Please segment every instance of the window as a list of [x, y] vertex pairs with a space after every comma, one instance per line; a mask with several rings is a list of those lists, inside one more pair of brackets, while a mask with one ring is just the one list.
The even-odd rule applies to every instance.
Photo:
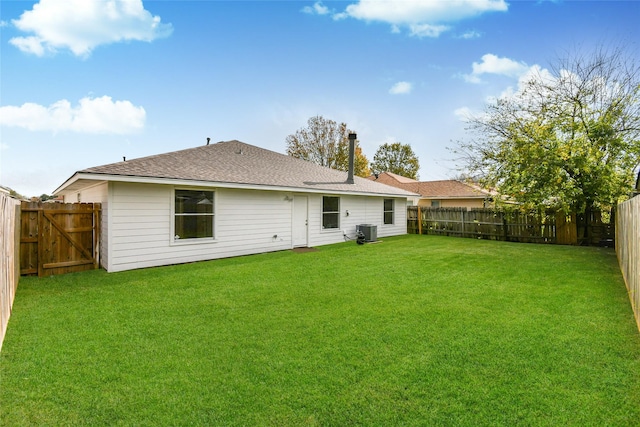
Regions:
[[384, 204], [383, 210], [384, 212], [384, 224], [394, 224], [394, 199], [384, 199], [383, 205]]
[[214, 191], [188, 190], [175, 190], [175, 208], [174, 210], [175, 228], [174, 232], [175, 240], [206, 238], [213, 238], [214, 198]]
[[440, 208], [440, 201], [438, 200], [432, 200], [431, 203], [431, 207], [434, 208]]
[[323, 196], [323, 200], [322, 223], [323, 229], [335, 229], [339, 228], [339, 197]]

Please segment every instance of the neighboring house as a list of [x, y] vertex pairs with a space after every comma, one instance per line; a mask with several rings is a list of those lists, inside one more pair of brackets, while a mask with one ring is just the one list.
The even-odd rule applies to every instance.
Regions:
[[346, 182], [349, 174], [237, 141], [228, 141], [86, 169], [77, 172], [53, 192], [58, 196], [64, 196], [65, 202], [102, 202], [101, 265], [109, 272], [243, 255], [336, 243], [355, 236], [357, 224], [376, 225], [378, 237], [406, 234], [406, 198], [416, 194], [355, 176], [353, 185]]
[[388, 172], [384, 172], [377, 175], [372, 175], [366, 179], [403, 189], [421, 195], [418, 197], [408, 197], [410, 204], [414, 205], [430, 207], [452, 207], [483, 208], [493, 204], [493, 195], [487, 191], [470, 184], [455, 180], [423, 181], [419, 181]]

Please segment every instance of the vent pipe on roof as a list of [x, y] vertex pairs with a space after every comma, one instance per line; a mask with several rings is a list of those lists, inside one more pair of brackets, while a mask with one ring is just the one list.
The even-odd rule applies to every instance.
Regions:
[[207, 137], [206, 140], [207, 140], [207, 144], [205, 145], [209, 145], [210, 143], [211, 138], [209, 137]]
[[354, 184], [354, 169], [355, 147], [355, 141], [357, 137], [357, 133], [349, 133], [348, 137], [349, 141], [349, 165], [347, 183], [350, 184]]

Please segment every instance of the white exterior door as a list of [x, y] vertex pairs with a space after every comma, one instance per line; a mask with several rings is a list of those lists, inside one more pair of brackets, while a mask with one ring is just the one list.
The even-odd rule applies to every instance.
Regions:
[[308, 246], [308, 197], [304, 196], [294, 196], [293, 207], [293, 231], [292, 229], [293, 243], [293, 247], [304, 247]]

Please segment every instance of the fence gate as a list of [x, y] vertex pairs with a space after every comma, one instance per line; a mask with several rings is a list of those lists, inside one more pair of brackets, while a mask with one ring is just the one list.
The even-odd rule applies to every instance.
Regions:
[[578, 243], [576, 220], [576, 213], [569, 214], [565, 214], [559, 211], [556, 215], [556, 236], [558, 244], [567, 245], [574, 245]]
[[98, 268], [99, 260], [100, 224], [101, 203], [82, 203], [72, 204], [23, 202], [21, 206], [20, 271], [22, 275], [32, 275], [36, 274], [40, 277], [94, 269]]

